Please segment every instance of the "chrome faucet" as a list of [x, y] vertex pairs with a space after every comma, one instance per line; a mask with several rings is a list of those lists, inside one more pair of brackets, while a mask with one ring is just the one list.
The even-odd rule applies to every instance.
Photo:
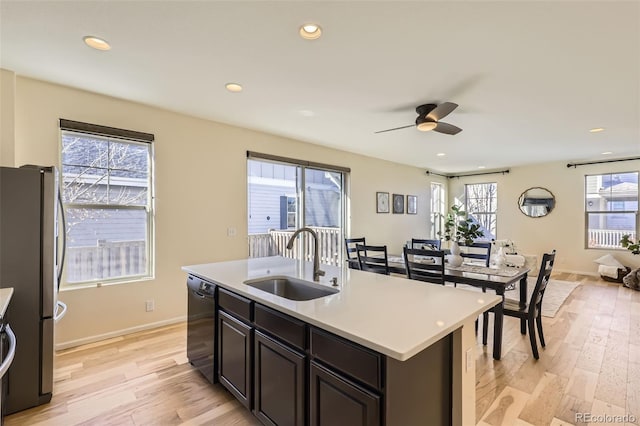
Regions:
[[320, 270], [319, 263], [319, 245], [318, 238], [316, 232], [309, 228], [304, 227], [295, 231], [289, 240], [286, 247], [290, 250], [293, 248], [293, 244], [296, 237], [301, 233], [305, 231], [310, 233], [314, 240], [314, 244], [313, 277], [314, 281], [319, 281], [319, 277], [325, 275], [325, 271]]

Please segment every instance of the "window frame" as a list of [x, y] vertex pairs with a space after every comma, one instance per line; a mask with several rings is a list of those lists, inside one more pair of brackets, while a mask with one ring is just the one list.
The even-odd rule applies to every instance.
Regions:
[[[296, 159], [251, 151], [247, 151], [247, 213], [249, 213], [251, 203], [250, 199], [249, 179], [249, 161], [263, 162], [295, 167], [299, 170], [296, 179], [296, 213], [296, 228], [287, 227], [286, 231], [292, 231], [301, 227], [305, 227], [307, 212], [306, 206], [307, 188], [306, 175], [308, 170], [314, 170], [335, 173], [339, 173], [341, 177], [340, 226], [341, 233], [339, 239], [337, 265], [341, 265], [346, 257], [345, 248], [343, 242], [347, 235], [350, 224], [348, 211], [350, 168], [339, 166]], [[307, 246], [304, 242], [307, 236], [303, 235], [297, 242], [297, 250], [305, 259], [310, 260], [313, 253], [304, 252]], [[287, 199], [295, 197], [287, 194]], [[249, 248], [249, 257], [251, 257], [251, 249]]]
[[[584, 174], [584, 189], [583, 193], [584, 197], [583, 201], [584, 215], [584, 249], [589, 250], [612, 250], [627, 251], [619, 243], [614, 246], [590, 246], [590, 215], [628, 215], [633, 214], [635, 218], [633, 222], [635, 228], [631, 234], [634, 241], [636, 240], [640, 227], [640, 171], [617, 171], [615, 172]], [[588, 210], [588, 185], [587, 181], [590, 177], [599, 176], [601, 179], [605, 176], [610, 176], [612, 180], [614, 175], [622, 175], [624, 174], [635, 174], [637, 183], [636, 204], [636, 210]], [[624, 232], [626, 235], [628, 232]]]
[[[478, 215], [493, 216], [494, 218], [495, 227], [493, 231], [494, 238], [497, 238], [497, 233], [498, 225], [497, 221], [498, 217], [497, 213], [498, 207], [498, 186], [497, 182], [477, 182], [479, 183], [464, 184], [465, 197], [464, 210], [468, 216], [474, 215], [479, 223], [483, 223], [478, 219]], [[491, 185], [495, 186], [495, 211], [487, 211], [477, 212], [469, 210], [469, 187], [474, 186], [479, 186], [482, 185]], [[486, 235], [480, 238], [484, 240], [488, 240], [492, 239]], [[489, 229], [487, 230], [490, 232], [493, 230]]]
[[[440, 239], [440, 232], [444, 230], [444, 221], [446, 214], [446, 189], [444, 184], [440, 182], [430, 182], [430, 210], [431, 217], [430, 230], [431, 238]], [[438, 198], [434, 197], [434, 187], [440, 188], [437, 190]]]
[[[82, 137], [105, 140], [111, 142], [143, 146], [147, 149], [148, 167], [148, 178], [146, 202], [139, 205], [65, 202], [62, 197], [62, 204], [65, 211], [69, 209], [83, 209], [108, 211], [109, 210], [132, 210], [145, 212], [146, 268], [146, 274], [128, 275], [111, 278], [101, 278], [71, 282], [66, 279], [68, 268], [65, 268], [60, 290], [81, 288], [146, 281], [155, 279], [155, 168], [154, 135], [145, 133], [61, 119], [60, 120], [59, 136], [60, 146], [60, 163], [59, 184], [62, 192], [64, 186], [65, 178], [63, 156], [63, 135], [72, 134]], [[109, 173], [112, 169], [108, 166], [102, 169]], [[67, 222], [65, 226], [68, 231]]]

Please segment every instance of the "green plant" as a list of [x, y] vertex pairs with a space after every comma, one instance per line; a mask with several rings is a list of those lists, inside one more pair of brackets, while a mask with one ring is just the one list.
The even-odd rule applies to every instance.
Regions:
[[635, 242], [629, 238], [632, 237], [628, 234], [626, 234], [621, 237], [620, 243], [622, 247], [626, 248], [630, 251], [635, 255], [640, 254], [640, 242]]
[[461, 206], [454, 205], [450, 208], [450, 212], [446, 215], [444, 223], [444, 232], [438, 232], [438, 235], [448, 241], [452, 241], [460, 242], [461, 240], [468, 245], [478, 238], [484, 236], [484, 232], [481, 230], [479, 225], [474, 223], [472, 219], [468, 217], [467, 213], [463, 211]]

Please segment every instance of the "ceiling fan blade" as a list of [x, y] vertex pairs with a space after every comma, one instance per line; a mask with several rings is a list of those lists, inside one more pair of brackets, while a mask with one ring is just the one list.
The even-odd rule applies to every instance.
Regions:
[[438, 121], [446, 116], [451, 113], [454, 109], [458, 107], [458, 105], [454, 103], [448, 102], [444, 102], [438, 106], [426, 115], [426, 117], [432, 119], [430, 120]]
[[456, 126], [446, 123], [442, 122], [438, 122], [436, 126], [433, 130], [434, 131], [446, 134], [453, 135], [454, 135], [462, 131], [462, 129]]
[[413, 124], [409, 125], [400, 127], [383, 130], [374, 132], [374, 134], [386, 132], [402, 129], [411, 127], [415, 127], [415, 124]]

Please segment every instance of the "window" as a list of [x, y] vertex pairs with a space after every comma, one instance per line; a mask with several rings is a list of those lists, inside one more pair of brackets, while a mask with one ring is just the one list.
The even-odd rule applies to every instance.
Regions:
[[61, 119], [61, 187], [66, 220], [67, 246], [65, 268], [65, 281], [69, 284], [93, 282], [120, 282], [153, 277], [153, 227], [153, 168], [152, 135], [69, 121]]
[[496, 238], [497, 187], [497, 183], [484, 183], [480, 184], [465, 184], [465, 210], [474, 222], [479, 224], [484, 233], [483, 239], [490, 240]]
[[306, 226], [315, 231], [319, 240], [320, 261], [326, 264], [341, 265], [344, 242], [345, 202], [344, 182], [348, 169], [332, 166], [318, 164], [249, 152], [247, 161], [248, 205], [248, 231], [249, 257], [258, 257], [280, 255], [287, 257], [313, 259], [313, 243], [305, 232], [299, 238], [300, 243], [291, 250], [284, 248], [297, 227]]
[[636, 241], [638, 225], [638, 172], [629, 172], [625, 173], [614, 173], [585, 176], [585, 198], [586, 248], [622, 249], [619, 242], [623, 235], [630, 234], [632, 240]]
[[439, 233], [443, 230], [444, 219], [446, 211], [445, 206], [445, 199], [444, 184], [432, 182], [430, 187], [431, 191], [431, 223], [430, 238], [440, 239]]

